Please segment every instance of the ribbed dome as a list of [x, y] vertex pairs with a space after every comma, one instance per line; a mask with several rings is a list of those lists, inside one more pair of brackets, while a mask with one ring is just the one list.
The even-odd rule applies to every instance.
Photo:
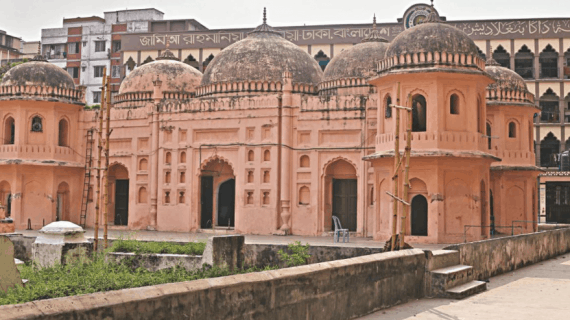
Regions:
[[489, 63], [489, 60], [486, 66], [485, 71], [494, 78], [496, 82], [488, 85], [487, 89], [503, 89], [512, 90], [529, 91], [524, 80], [521, 76], [512, 70], [501, 66], [497, 63]]
[[153, 81], [156, 81], [157, 77], [162, 81], [162, 91], [189, 92], [194, 92], [196, 88], [200, 83], [202, 77], [202, 73], [193, 67], [179, 61], [178, 62], [167, 49], [164, 55], [155, 61], [142, 65], [131, 72], [122, 82], [118, 94], [138, 92], [152, 91], [154, 86]]
[[361, 43], [347, 49], [334, 56], [334, 57], [328, 64], [324, 72], [324, 81], [337, 80], [347, 78], [368, 78], [367, 71], [376, 70], [378, 61], [384, 59], [388, 45], [387, 40], [381, 37], [376, 27], [376, 19], [374, 15], [373, 28], [367, 38], [364, 38]]
[[224, 82], [257, 81], [277, 82], [282, 80], [283, 72], [288, 69], [292, 75], [292, 82], [316, 85], [322, 80], [322, 72], [317, 62], [306, 52], [291, 42], [284, 39], [282, 35], [264, 23], [258, 27], [244, 39], [229, 46], [218, 54], [209, 64], [204, 73], [201, 84], [202, 86]]
[[68, 89], [75, 89], [74, 81], [67, 71], [57, 66], [46, 61], [38, 60], [34, 60], [19, 65], [12, 68], [5, 74], [0, 85], [5, 86], [12, 86], [17, 85], [53, 87], [60, 87]]
[[399, 56], [403, 54], [423, 52], [442, 52], [455, 54], [478, 55], [477, 45], [470, 39], [466, 33], [452, 26], [437, 22], [426, 22], [417, 26], [408, 29], [398, 35], [390, 44], [386, 52], [386, 57]]

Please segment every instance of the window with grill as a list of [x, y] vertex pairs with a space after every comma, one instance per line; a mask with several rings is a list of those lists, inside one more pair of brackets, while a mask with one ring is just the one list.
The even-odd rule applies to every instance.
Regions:
[[95, 52], [104, 52], [106, 49], [106, 42], [104, 41], [95, 41]]
[[77, 67], [68, 67], [67, 70], [71, 77], [75, 79], [79, 78], [79, 68]]
[[501, 46], [499, 45], [492, 55], [493, 59], [495, 59], [501, 66], [506, 68], [510, 68], [510, 56], [508, 52]]
[[529, 50], [527, 46], [523, 46], [515, 55], [515, 72], [519, 74], [522, 78], [526, 79], [530, 79], [534, 78], [534, 57], [533, 53]]
[[95, 78], [99, 78], [104, 76], [104, 66], [95, 66], [94, 69], [94, 76]]
[[101, 103], [101, 91], [96, 91], [98, 92], [93, 92], [93, 103]]
[[120, 70], [121, 72], [120, 66], [112, 66], [112, 78], [120, 78]]
[[75, 54], [80, 53], [80, 46], [78, 42], [73, 42], [75, 43], [69, 43], [68, 46], [68, 53], [71, 54]]
[[551, 45], [548, 45], [540, 54], [539, 60], [540, 66], [540, 78], [558, 78], [558, 53], [553, 49]]
[[112, 49], [113, 53], [115, 53], [121, 51], [121, 41], [113, 41], [112, 44]]

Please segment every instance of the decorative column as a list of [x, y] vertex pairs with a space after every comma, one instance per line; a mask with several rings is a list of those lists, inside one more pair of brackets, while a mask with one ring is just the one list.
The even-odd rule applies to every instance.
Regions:
[[292, 74], [289, 70], [283, 71], [283, 91], [280, 109], [280, 118], [281, 126], [280, 130], [281, 166], [280, 206], [281, 218], [281, 226], [279, 230], [285, 235], [291, 234], [291, 164], [291, 151], [287, 146], [291, 146], [292, 122]]
[[150, 216], [151, 214], [150, 224], [147, 228], [150, 230], [156, 230], [157, 222], [158, 189], [158, 181], [159, 159], [160, 154], [159, 151], [159, 104], [162, 97], [162, 90], [161, 88], [162, 82], [157, 75], [157, 79], [153, 82], [154, 86], [152, 112], [151, 131], [152, 141], [151, 139], [150, 168], [150, 177], [149, 181], [150, 185]]

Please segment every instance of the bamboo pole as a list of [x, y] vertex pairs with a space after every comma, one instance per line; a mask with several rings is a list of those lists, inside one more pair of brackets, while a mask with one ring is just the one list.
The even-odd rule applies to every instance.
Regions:
[[407, 112], [407, 122], [406, 137], [405, 158], [404, 181], [403, 196], [403, 200], [402, 205], [403, 207], [401, 219], [401, 230], [399, 239], [400, 243], [399, 248], [402, 249], [404, 248], [405, 240], [404, 240], [406, 232], [406, 220], [407, 216], [410, 211], [409, 189], [410, 189], [409, 177], [409, 173], [411, 150], [411, 143], [412, 115], [412, 109], [411, 93], [408, 96], [407, 106], [411, 109], [406, 110]]
[[[394, 151], [394, 176], [392, 177], [393, 183], [393, 193], [394, 197], [398, 197], [398, 186], [399, 182], [398, 173], [400, 164], [399, 143], [400, 116], [400, 112], [399, 108], [394, 108], [396, 112], [395, 128]], [[398, 207], [399, 203], [396, 199], [393, 202], [392, 236], [391, 241], [391, 251], [395, 250], [396, 239], [397, 229], [397, 225]], [[396, 105], [400, 105], [400, 83], [398, 83], [397, 94], [397, 100]]]
[[[102, 145], [103, 118], [104, 106], [105, 106], [104, 99], [103, 99], [100, 106], [98, 118], [99, 125], [98, 134], [98, 151], [96, 171], [97, 172], [96, 179], [97, 186], [96, 190], [95, 205], [95, 219], [94, 242], [94, 251], [97, 252], [98, 246], [99, 219], [101, 196], [101, 167]], [[103, 77], [102, 82], [102, 92], [101, 96], [104, 97], [105, 96], [106, 82], [106, 77]], [[106, 67], [104, 67], [104, 74], [106, 71]]]
[[107, 76], [105, 72], [105, 77], [107, 78], [106, 85], [107, 85], [105, 98], [106, 102], [106, 123], [105, 160], [105, 193], [104, 198], [105, 202], [104, 215], [104, 244], [105, 250], [108, 246], [108, 217], [109, 195], [109, 141], [111, 132], [110, 127], [110, 115], [111, 103], [110, 76]]

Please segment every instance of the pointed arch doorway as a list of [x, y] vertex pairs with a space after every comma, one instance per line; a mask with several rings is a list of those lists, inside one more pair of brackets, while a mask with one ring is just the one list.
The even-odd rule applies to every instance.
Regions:
[[235, 175], [233, 169], [229, 163], [222, 159], [216, 158], [211, 160], [202, 168], [200, 180], [200, 229], [210, 229], [216, 227], [226, 227], [230, 228], [235, 226]]
[[331, 230], [335, 230], [332, 224], [332, 216], [337, 216], [339, 219], [343, 228], [353, 231], [357, 231], [357, 181], [356, 170], [354, 166], [345, 160], [339, 159], [327, 166], [325, 170], [325, 195], [326, 207], [329, 208], [326, 220], [328, 220]]

